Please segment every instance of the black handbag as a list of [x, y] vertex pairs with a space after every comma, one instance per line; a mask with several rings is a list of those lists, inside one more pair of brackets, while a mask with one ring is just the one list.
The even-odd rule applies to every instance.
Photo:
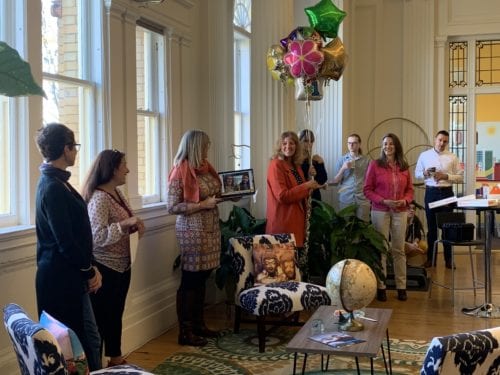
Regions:
[[475, 226], [471, 223], [443, 223], [442, 228], [442, 239], [452, 241], [469, 241], [473, 240], [474, 236], [474, 232]]

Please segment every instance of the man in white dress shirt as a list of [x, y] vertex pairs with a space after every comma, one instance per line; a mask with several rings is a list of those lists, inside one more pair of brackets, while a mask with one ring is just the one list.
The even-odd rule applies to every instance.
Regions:
[[[427, 238], [429, 249], [427, 253], [427, 258], [426, 267], [431, 267], [433, 263], [432, 254], [432, 249], [434, 242], [437, 238], [437, 231], [436, 212], [449, 212], [453, 210], [453, 206], [449, 205], [429, 209], [429, 203], [439, 200], [454, 196], [452, 183], [463, 183], [463, 168], [457, 156], [446, 149], [449, 142], [449, 133], [445, 130], [440, 130], [436, 135], [434, 141], [434, 147], [420, 154], [415, 170], [415, 177], [418, 179], [425, 179], [425, 207], [428, 231]], [[451, 248], [449, 245], [444, 247], [444, 255], [446, 268], [451, 268], [453, 266], [451, 262]]]

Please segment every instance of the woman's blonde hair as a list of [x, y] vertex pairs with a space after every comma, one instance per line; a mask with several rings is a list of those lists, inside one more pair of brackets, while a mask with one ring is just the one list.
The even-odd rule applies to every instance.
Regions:
[[284, 131], [281, 135], [276, 144], [272, 159], [277, 159], [284, 160], [284, 156], [281, 151], [281, 147], [282, 143], [286, 138], [290, 138], [295, 143], [296, 147], [295, 153], [292, 158], [292, 165], [300, 165], [304, 158], [302, 145], [296, 133], [292, 131]]
[[210, 144], [210, 140], [207, 134], [201, 130], [189, 130], [184, 133], [182, 137], [176, 154], [174, 160], [174, 166], [179, 166], [184, 160], [188, 160], [191, 167], [196, 168], [200, 167], [203, 163], [203, 152], [204, 148]]

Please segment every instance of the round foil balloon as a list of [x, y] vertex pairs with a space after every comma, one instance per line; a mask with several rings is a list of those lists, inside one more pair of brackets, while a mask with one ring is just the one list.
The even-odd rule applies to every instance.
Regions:
[[323, 79], [315, 79], [309, 80], [302, 78], [295, 78], [295, 96], [296, 100], [304, 101], [311, 100], [315, 101], [323, 99]]
[[364, 262], [354, 259], [345, 259], [335, 264], [330, 270], [326, 279], [326, 288], [332, 300], [332, 305], [336, 304], [342, 306], [342, 308], [349, 312], [360, 309], [370, 304], [376, 295], [377, 285], [376, 276], [370, 267]]
[[341, 39], [337, 37], [331, 41], [325, 46], [321, 50], [324, 55], [324, 60], [319, 73], [319, 76], [324, 78], [329, 79], [339, 80], [344, 70], [345, 66], [347, 62], [347, 54], [345, 53], [345, 49]]
[[324, 59], [323, 53], [319, 51], [317, 43], [311, 40], [301, 41], [297, 40], [289, 43], [288, 50], [289, 52], [285, 55], [283, 60], [288, 67], [292, 76], [296, 78], [300, 77], [311, 78], [315, 78], [318, 73], [320, 66]]
[[293, 78], [290, 76], [288, 68], [283, 61], [283, 58], [285, 51], [283, 47], [279, 45], [272, 45], [268, 50], [266, 59], [267, 67], [270, 72], [273, 79], [282, 81], [284, 83], [289, 84], [293, 84]]
[[332, 0], [321, 0], [319, 3], [311, 7], [305, 8], [305, 12], [309, 18], [310, 24], [315, 29], [324, 37], [334, 38], [337, 37], [339, 26], [346, 15], [346, 12], [337, 8], [332, 2]]
[[287, 37], [280, 40], [281, 45], [286, 49], [288, 48], [288, 44], [292, 41], [297, 40], [312, 40], [320, 45], [322, 44], [321, 36], [314, 28], [306, 26], [299, 26], [290, 33]]

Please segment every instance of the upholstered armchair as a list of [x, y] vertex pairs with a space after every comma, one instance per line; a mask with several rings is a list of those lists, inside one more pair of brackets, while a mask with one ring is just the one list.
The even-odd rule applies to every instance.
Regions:
[[[235, 311], [234, 332], [238, 332], [242, 321], [248, 322], [248, 319], [242, 320], [242, 312], [255, 316], [255, 319], [249, 320], [257, 323], [259, 343], [259, 352], [265, 352], [266, 324], [279, 325], [302, 325], [299, 319], [299, 312], [305, 310], [314, 310], [321, 305], [331, 305], [331, 300], [326, 290], [323, 286], [300, 281], [300, 272], [296, 265], [296, 261], [293, 261], [293, 270], [289, 269], [290, 260], [296, 260], [295, 238], [293, 234], [273, 234], [235, 237], [231, 238], [229, 249], [233, 256], [233, 268], [236, 274]], [[274, 251], [278, 252], [270, 257], [275, 258], [276, 266], [280, 270], [271, 275], [256, 267], [255, 260], [261, 260]], [[294, 255], [289, 255], [288, 251], [291, 247]], [[256, 256], [257, 250], [261, 251], [260, 255]]]
[[[39, 324], [30, 319], [21, 307], [15, 304], [10, 304], [4, 307], [4, 324], [11, 340], [17, 357], [21, 375], [49, 375], [54, 374], [85, 375], [89, 373], [85, 357], [80, 358], [70, 364], [68, 360], [64, 358], [61, 347], [55, 337], [46, 329]], [[154, 375], [136, 366], [127, 364], [90, 372], [90, 375], [109, 375], [113, 374], [130, 375]]]
[[425, 356], [421, 371], [421, 375], [472, 374], [496, 374], [500, 373], [500, 350], [499, 346], [500, 338], [500, 327], [490, 329], [477, 331], [466, 333], [460, 333], [442, 337], [437, 337], [433, 338]]

